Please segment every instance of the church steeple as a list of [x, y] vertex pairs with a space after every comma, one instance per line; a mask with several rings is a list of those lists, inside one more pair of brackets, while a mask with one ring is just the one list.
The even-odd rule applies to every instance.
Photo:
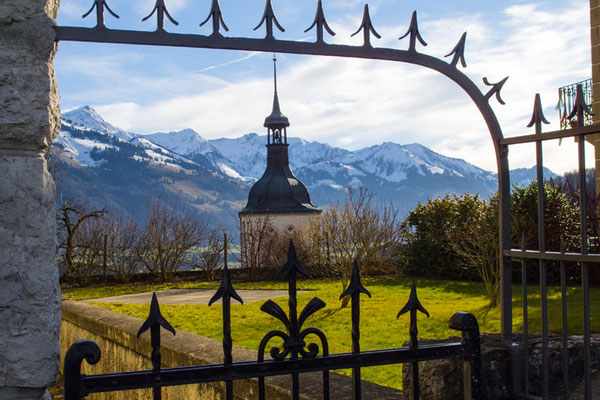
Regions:
[[267, 152], [267, 166], [263, 175], [251, 188], [246, 207], [240, 212], [240, 216], [256, 213], [301, 213], [317, 214], [322, 212], [311, 203], [309, 192], [303, 183], [294, 175], [289, 166], [289, 158], [286, 128], [290, 126], [288, 118], [281, 113], [277, 91], [276, 59], [274, 56], [274, 89], [273, 108], [271, 114], [265, 119], [264, 126], [268, 129]]
[[281, 112], [278, 98], [277, 87], [277, 75], [276, 64], [277, 60], [275, 55], [273, 59], [274, 65], [274, 89], [273, 106], [271, 114], [265, 118], [264, 126], [268, 128], [267, 137], [268, 141], [267, 144], [287, 144], [287, 129], [290, 125], [288, 118]]

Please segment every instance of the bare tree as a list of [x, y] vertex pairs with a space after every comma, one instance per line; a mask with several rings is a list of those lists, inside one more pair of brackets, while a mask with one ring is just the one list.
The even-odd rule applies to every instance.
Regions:
[[207, 226], [205, 222], [185, 214], [185, 211], [181, 205], [180, 200], [176, 199], [169, 204], [166, 199], [157, 196], [148, 201], [147, 210], [146, 224], [140, 235], [137, 250], [137, 254], [142, 264], [147, 271], [155, 275], [162, 281], [170, 279], [187, 261], [187, 254], [192, 248], [201, 244], [207, 235]]
[[216, 276], [217, 271], [221, 269], [221, 263], [223, 255], [225, 242], [223, 241], [226, 234], [224, 227], [213, 227], [208, 230], [207, 236], [198, 253], [197, 256], [196, 264], [198, 268], [206, 273], [208, 280], [214, 280]]
[[83, 204], [70, 200], [66, 200], [57, 211], [57, 217], [59, 232], [64, 238], [58, 248], [64, 249], [63, 259], [65, 263], [65, 277], [71, 277], [76, 267], [75, 262], [75, 250], [77, 246], [76, 237], [78, 230], [86, 220], [91, 219], [97, 220], [105, 214], [106, 209], [89, 211]]
[[255, 279], [259, 274], [260, 270], [264, 268], [267, 264], [269, 259], [269, 244], [275, 233], [269, 216], [255, 217], [248, 218], [241, 222], [240, 226], [241, 242], [241, 253], [242, 267], [248, 270], [251, 279]]
[[[348, 187], [348, 197], [343, 205], [331, 205], [317, 218], [311, 223], [309, 236], [313, 242], [312, 250], [316, 252], [316, 260], [320, 263], [320, 267], [336, 276], [341, 282], [343, 291], [347, 288], [351, 274], [353, 261], [358, 259], [361, 264], [362, 270], [368, 273], [386, 273], [392, 270], [397, 262], [404, 231], [402, 224], [397, 212], [392, 205], [386, 205], [378, 206], [373, 203], [373, 194], [364, 188], [354, 189]], [[346, 306], [349, 299], [344, 297], [342, 307]]]
[[108, 270], [115, 279], [122, 282], [128, 282], [136, 273], [140, 272], [142, 266], [138, 249], [138, 242], [141, 230], [137, 222], [131, 217], [124, 219], [122, 215], [118, 220], [111, 219], [104, 224], [104, 232], [106, 243], [106, 259], [108, 266]]
[[75, 236], [74, 234], [73, 259], [74, 267], [71, 272], [71, 276], [77, 279], [78, 283], [83, 284], [87, 284], [94, 275], [98, 274], [100, 262], [103, 252], [103, 242], [104, 230], [101, 218], [84, 218], [78, 228]]

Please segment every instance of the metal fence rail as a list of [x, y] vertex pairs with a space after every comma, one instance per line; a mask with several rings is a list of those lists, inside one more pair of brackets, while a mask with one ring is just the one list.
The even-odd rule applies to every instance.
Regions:
[[[91, 365], [100, 362], [101, 350], [92, 340], [81, 340], [73, 344], [66, 353], [64, 365], [64, 400], [79, 400], [89, 394], [137, 389], [152, 388], [154, 400], [161, 399], [161, 387], [216, 382], [225, 382], [225, 399], [233, 399], [234, 380], [258, 378], [259, 384], [258, 399], [266, 399], [264, 377], [290, 374], [292, 380], [291, 399], [300, 399], [299, 373], [323, 372], [323, 399], [329, 399], [329, 370], [353, 368], [353, 399], [362, 399], [360, 372], [363, 367], [412, 363], [411, 391], [415, 400], [419, 398], [419, 388], [418, 369], [420, 361], [453, 358], [463, 359], [466, 377], [463, 398], [470, 400], [481, 399], [480, 381], [481, 362], [479, 328], [476, 318], [470, 313], [456, 312], [449, 321], [449, 327], [462, 332], [462, 342], [419, 346], [417, 335], [417, 311], [429, 315], [418, 299], [414, 282], [407, 304], [398, 312], [398, 317], [406, 313], [410, 314], [410, 347], [370, 351], [360, 351], [360, 293], [371, 295], [360, 281], [358, 263], [354, 264], [352, 277], [348, 288], [340, 297], [351, 296], [352, 318], [352, 353], [329, 354], [326, 336], [322, 331], [313, 327], [303, 328], [304, 323], [312, 314], [325, 307], [325, 303], [316, 297], [309, 301], [298, 316], [297, 309], [297, 274], [306, 274], [297, 260], [293, 244], [290, 240], [288, 260], [277, 276], [288, 278], [289, 308], [287, 315], [280, 306], [268, 299], [260, 309], [280, 320], [285, 326], [285, 330], [274, 330], [267, 333], [260, 343], [257, 362], [232, 362], [232, 341], [230, 325], [231, 312], [230, 305], [231, 298], [243, 302], [231, 284], [227, 266], [223, 270], [221, 285], [209, 303], [222, 299], [224, 364], [169, 368], [161, 368], [160, 337], [161, 327], [175, 334], [174, 330], [161, 314], [156, 294], [153, 295], [149, 315], [138, 332], [138, 336], [150, 329], [152, 370], [92, 375], [81, 375], [81, 366], [84, 359]], [[270, 347], [271, 360], [264, 360], [267, 343], [276, 336], [283, 340], [282, 347]], [[318, 337], [320, 346], [306, 338]]]
[[[538, 243], [538, 250], [528, 250], [523, 236], [521, 249], [504, 249], [502, 257], [505, 263], [510, 263], [512, 259], [520, 259], [522, 271], [523, 331], [523, 342], [521, 348], [521, 360], [513, 359], [513, 369], [522, 364], [523, 378], [512, 383], [521, 398], [539, 398], [548, 399], [550, 395], [549, 381], [548, 324], [547, 263], [553, 261], [560, 265], [562, 324], [562, 351], [561, 362], [563, 391], [561, 397], [566, 400], [569, 398], [569, 371], [567, 305], [567, 275], [566, 262], [579, 263], [581, 267], [580, 274], [582, 289], [584, 358], [584, 369], [585, 400], [592, 399], [591, 380], [591, 365], [589, 268], [590, 264], [600, 264], [600, 254], [588, 254], [588, 214], [586, 196], [585, 135], [600, 133], [600, 125], [583, 126], [577, 121], [587, 121], [593, 114], [584, 97], [584, 90], [581, 83], [576, 85], [576, 94], [569, 113], [564, 115], [567, 122], [565, 126], [566, 130], [542, 133], [542, 123], [549, 123], [543, 115], [540, 96], [536, 94], [532, 118], [527, 127], [535, 127], [535, 134], [508, 138], [500, 141], [504, 145], [535, 142], [536, 146]], [[580, 222], [580, 253], [565, 253], [564, 238], [561, 238], [561, 251], [546, 251], [545, 204], [542, 146], [543, 141], [567, 137], [575, 137], [578, 143], [578, 163]], [[529, 381], [530, 372], [528, 368], [529, 332], [527, 300], [527, 259], [538, 260], [540, 296], [542, 348], [542, 392], [534, 395], [530, 392]], [[509, 279], [502, 281], [503, 287], [511, 287], [513, 282]]]

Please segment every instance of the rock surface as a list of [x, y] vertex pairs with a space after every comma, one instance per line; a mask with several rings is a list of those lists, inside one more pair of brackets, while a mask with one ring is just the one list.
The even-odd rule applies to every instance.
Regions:
[[[509, 369], [509, 350], [503, 343], [499, 334], [483, 334], [481, 336], [482, 372], [482, 390], [483, 398], [489, 400], [509, 400], [511, 391]], [[462, 377], [463, 373], [462, 360], [450, 359], [423, 362], [419, 364], [419, 377], [422, 400], [448, 400], [463, 399], [463, 384]], [[558, 398], [562, 395], [564, 388], [562, 374], [562, 344], [561, 337], [557, 335], [549, 335], [549, 379], [551, 398]], [[530, 334], [528, 342], [528, 359], [529, 393], [540, 396], [542, 389], [541, 367], [542, 363], [542, 343], [540, 334]], [[571, 391], [581, 385], [583, 377], [583, 337], [574, 335], [568, 337], [569, 371], [569, 387]], [[600, 366], [600, 337], [592, 335], [592, 370], [598, 370]], [[403, 367], [403, 388], [410, 388], [410, 379], [411, 375], [410, 366], [406, 364]], [[420, 345], [460, 341], [459, 337], [442, 340], [419, 339]], [[412, 393], [410, 389], [402, 391], [405, 400], [411, 399]], [[522, 344], [522, 335], [516, 334], [514, 338], [515, 342]], [[520, 375], [524, 376], [522, 364]]]
[[56, 261], [55, 188], [42, 155], [58, 132], [60, 117], [57, 87], [52, 62], [57, 48], [53, 26], [60, 0], [1, 0], [0, 5], [0, 210], [0, 323], [0, 394], [0, 398], [37, 399], [48, 397], [45, 387], [55, 381], [59, 360], [60, 294]]

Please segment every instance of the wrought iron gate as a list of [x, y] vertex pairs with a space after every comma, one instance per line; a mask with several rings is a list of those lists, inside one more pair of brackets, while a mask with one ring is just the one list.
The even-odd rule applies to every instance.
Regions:
[[[161, 400], [161, 388], [168, 386], [216, 382], [225, 382], [225, 399], [233, 399], [234, 380], [258, 378], [258, 399], [265, 400], [265, 376], [292, 375], [291, 398], [300, 399], [299, 373], [322, 372], [323, 399], [329, 399], [329, 370], [353, 368], [353, 399], [362, 399], [360, 372], [363, 367], [404, 363], [411, 363], [411, 390], [414, 399], [419, 399], [419, 361], [452, 358], [465, 359], [463, 370], [468, 378], [464, 386], [465, 399], [481, 399], [480, 384], [480, 343], [478, 323], [472, 313], [456, 312], [449, 321], [449, 327], [462, 332], [462, 342], [418, 346], [417, 311], [429, 315], [420, 302], [413, 284], [408, 302], [398, 313], [397, 317], [409, 312], [410, 318], [410, 347], [360, 352], [360, 293], [370, 296], [369, 291], [361, 284], [358, 265], [355, 261], [350, 285], [339, 297], [351, 296], [352, 322], [352, 353], [330, 354], [326, 334], [314, 327], [302, 328], [310, 316], [325, 306], [324, 302], [316, 297], [309, 301], [298, 315], [297, 292], [297, 274], [307, 275], [297, 260], [293, 244], [290, 240], [288, 261], [275, 277], [284, 277], [288, 279], [289, 309], [288, 315], [277, 303], [269, 300], [262, 305], [261, 310], [281, 321], [286, 330], [272, 330], [263, 337], [260, 343], [257, 362], [232, 362], [232, 340], [230, 323], [231, 309], [231, 299], [243, 302], [233, 287], [225, 264], [221, 284], [208, 305], [222, 298], [224, 363], [217, 365], [203, 365], [173, 368], [161, 368], [160, 335], [161, 327], [175, 334], [175, 330], [161, 314], [156, 294], [153, 295], [149, 316], [140, 328], [138, 336], [150, 329], [153, 370], [96, 375], [81, 375], [81, 365], [84, 359], [90, 364], [98, 364], [102, 352], [92, 340], [81, 340], [73, 344], [66, 353], [64, 367], [64, 400], [78, 400], [92, 393], [152, 388], [154, 400]], [[281, 347], [271, 346], [269, 353], [273, 360], [264, 360], [265, 351], [270, 340], [277, 337], [284, 341]], [[307, 343], [312, 336], [318, 338], [320, 343]]]
[[[325, 33], [336, 35], [326, 20], [322, 1], [318, 0], [315, 18], [305, 32], [315, 29], [316, 38], [314, 42], [305, 42], [280, 40], [275, 37], [275, 28], [284, 31], [274, 12], [271, 0], [267, 0], [263, 16], [255, 30], [264, 26], [265, 38], [225, 37], [220, 30], [228, 31], [218, 0], [212, 0], [208, 16], [199, 26], [212, 22], [212, 31], [209, 35], [169, 33], [165, 28], [165, 18], [177, 26], [177, 21], [169, 14], [165, 0], [157, 0], [151, 12], [143, 21], [156, 17], [156, 31], [148, 32], [107, 28], [104, 22], [105, 12], [119, 19], [106, 0], [93, 0], [91, 8], [83, 17], [87, 17], [95, 10], [96, 24], [94, 28], [56, 26], [56, 40], [166, 46], [271, 52], [358, 58], [408, 63], [430, 68], [448, 77], [467, 93], [479, 110], [486, 123], [494, 145], [497, 159], [499, 187], [499, 210], [501, 262], [501, 328], [504, 342], [512, 349], [511, 365], [513, 393], [527, 397], [527, 387], [522, 385], [520, 365], [522, 354], [526, 354], [527, 345], [519, 346], [513, 340], [512, 297], [512, 259], [539, 259], [542, 317], [542, 333], [544, 340], [544, 385], [542, 397], [548, 399], [547, 317], [545, 265], [547, 260], [581, 263], [584, 299], [584, 331], [586, 355], [585, 369], [586, 399], [591, 399], [590, 326], [588, 271], [590, 263], [600, 263], [600, 256], [587, 254], [586, 220], [587, 212], [582, 202], [581, 231], [581, 252], [577, 254], [544, 251], [543, 190], [539, 190], [539, 250], [511, 249], [510, 202], [510, 187], [508, 161], [508, 146], [520, 143], [536, 143], [538, 186], [543, 180], [541, 141], [569, 137], [579, 137], [579, 160], [580, 182], [585, 182], [584, 136], [600, 132], [595, 126], [578, 126], [565, 131], [541, 133], [541, 124], [545, 122], [538, 97], [530, 126], [535, 125], [536, 134], [505, 139], [489, 101], [493, 96], [504, 105], [500, 92], [507, 78], [492, 84], [486, 77], [483, 82], [491, 88], [484, 94], [473, 81], [458, 69], [459, 64], [465, 67], [466, 31], [446, 57], [451, 57], [448, 61], [418, 52], [417, 45], [427, 46], [418, 28], [417, 13], [413, 12], [409, 28], [399, 39], [408, 38], [409, 44], [406, 50], [372, 47], [372, 36], [380, 38], [371, 20], [368, 5], [365, 5], [361, 24], [353, 36], [363, 31], [363, 46], [329, 44], [325, 40]], [[307, 315], [300, 314], [300, 321], [295, 318], [295, 298], [290, 290], [290, 313], [287, 337], [293, 338], [291, 348], [272, 354], [282, 359], [282, 354], [291, 354], [292, 360], [279, 360], [250, 365], [231, 362], [227, 355], [232, 342], [224, 343], [226, 357], [223, 366], [196, 367], [180, 375], [181, 371], [160, 369], [157, 363], [154, 370], [136, 373], [129, 376], [115, 375], [124, 379], [121, 387], [157, 387], [190, 382], [192, 375], [196, 376], [196, 381], [231, 380], [250, 376], [259, 377], [275, 373], [296, 374], [292, 366], [297, 366], [303, 371], [324, 371], [325, 382], [328, 369], [347, 367], [359, 372], [361, 366], [381, 364], [381, 357], [390, 357], [416, 363], [439, 350], [428, 347], [407, 350], [397, 349], [382, 353], [360, 352], [360, 359], [355, 355], [326, 355], [314, 358], [314, 347], [304, 354], [299, 347], [299, 330]], [[69, 400], [95, 389], [113, 389], [112, 376], [80, 377], [77, 364], [84, 358], [94, 362], [99, 355], [99, 351], [91, 342], [79, 342], [70, 353], [67, 385], [74, 388]], [[457, 314], [451, 323], [454, 327], [466, 329], [463, 344], [445, 347], [446, 355], [461, 356], [469, 353], [469, 335], [474, 335], [472, 316]], [[160, 315], [157, 304], [149, 322], [155, 343], [159, 342], [158, 325], [169, 326]], [[588, 111], [582, 96], [578, 94], [578, 100], [568, 118], [583, 121]], [[219, 292], [227, 299], [235, 293], [227, 282]], [[281, 311], [265, 305], [267, 311], [285, 321]], [[354, 351], [358, 352], [358, 324], [353, 331]], [[318, 302], [311, 305], [309, 314], [322, 307]], [[224, 307], [224, 319], [228, 319], [229, 307]], [[313, 356], [298, 360], [298, 354]], [[322, 341], [323, 353], [327, 350], [326, 341]], [[582, 199], [586, 186], [581, 183]], [[205, 378], [198, 380], [200, 371]]]

